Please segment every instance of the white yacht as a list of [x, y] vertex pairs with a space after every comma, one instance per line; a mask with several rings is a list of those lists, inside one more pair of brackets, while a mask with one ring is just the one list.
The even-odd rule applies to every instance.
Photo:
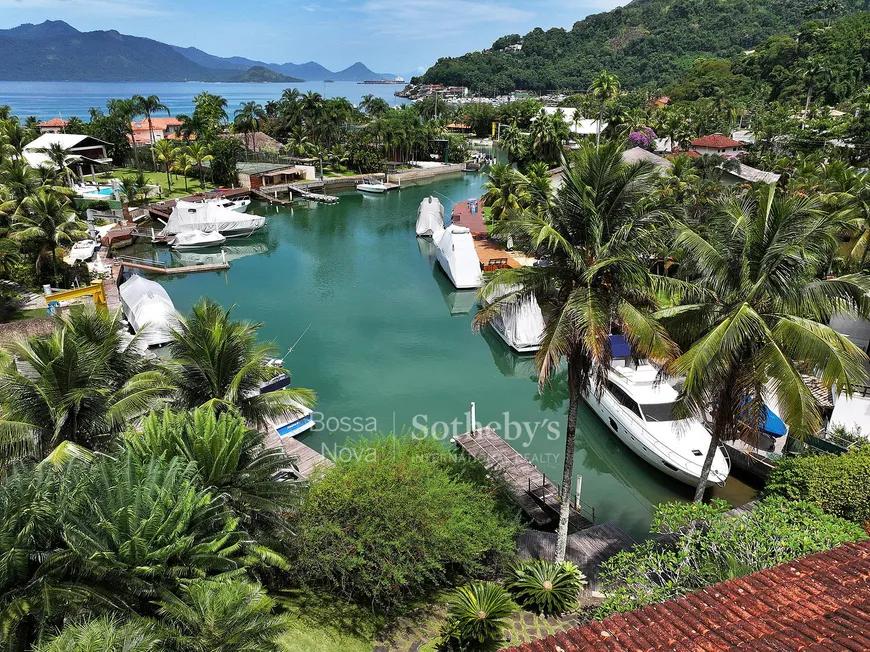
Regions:
[[435, 234], [433, 241], [436, 246], [436, 258], [444, 271], [457, 289], [467, 289], [476, 288], [481, 285], [482, 277], [481, 266], [470, 230], [465, 227], [452, 224], [447, 228]]
[[179, 200], [175, 205], [166, 225], [160, 234], [162, 236], [171, 236], [187, 231], [194, 231], [219, 232], [227, 238], [242, 237], [248, 236], [265, 225], [265, 217], [253, 215], [242, 215], [235, 211], [209, 201], [201, 202], [189, 202]]
[[170, 246], [174, 249], [204, 249], [219, 246], [226, 242], [227, 237], [216, 231], [211, 231], [192, 230], [181, 232], [174, 236]]
[[177, 314], [174, 305], [165, 289], [159, 283], [144, 278], [138, 275], [134, 275], [118, 286], [122, 310], [127, 321], [138, 335], [141, 331], [140, 339], [149, 347], [163, 346], [171, 341], [171, 329], [177, 327]]
[[[540, 350], [546, 326], [536, 297], [532, 294], [520, 298], [516, 297], [504, 301], [500, 306], [499, 314], [492, 319], [491, 325], [497, 334], [517, 353], [533, 353]], [[501, 297], [515, 291], [515, 288], [506, 288], [492, 293], [493, 298]], [[482, 302], [485, 306], [489, 301], [489, 297], [483, 297]]]
[[432, 237], [437, 233], [444, 229], [444, 208], [440, 201], [437, 197], [429, 196], [421, 201], [418, 211], [418, 215], [416, 225], [416, 235], [423, 237], [427, 236]]
[[[699, 482], [702, 468], [711, 440], [711, 435], [704, 425], [696, 419], [675, 420], [672, 413], [679, 393], [674, 387], [658, 378], [658, 369], [649, 363], [634, 364], [628, 344], [621, 336], [611, 336], [612, 364], [600, 399], [595, 396], [595, 388], [591, 387], [584, 399], [614, 434], [637, 455], [656, 468], [682, 482], [694, 486]], [[730, 461], [721, 446], [716, 452], [707, 484], [723, 485], [730, 471]]]
[[211, 202], [223, 208], [241, 213], [245, 213], [251, 203], [250, 198], [230, 199], [220, 197], [208, 199], [204, 202]]
[[358, 184], [355, 188], [359, 191], [369, 193], [378, 193], [376, 194], [385, 193], [389, 188], [383, 183], [371, 178], [364, 178], [362, 183]]
[[86, 239], [77, 242], [71, 247], [69, 257], [73, 263], [77, 262], [90, 260], [95, 252], [99, 247], [99, 243], [92, 239]]

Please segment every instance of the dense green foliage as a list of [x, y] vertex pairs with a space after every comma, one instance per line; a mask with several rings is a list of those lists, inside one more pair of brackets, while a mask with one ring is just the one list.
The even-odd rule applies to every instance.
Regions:
[[810, 504], [788, 502], [780, 498], [770, 498], [756, 504], [751, 512], [738, 515], [727, 514], [728, 504], [719, 499], [707, 504], [668, 503], [658, 506], [651, 530], [654, 534], [665, 534], [674, 537], [673, 544], [650, 539], [618, 554], [604, 563], [602, 579], [606, 598], [601, 608], [601, 616], [631, 610], [650, 603], [665, 601], [718, 582], [738, 577], [847, 542], [864, 540], [866, 536], [859, 526], [823, 512]]
[[811, 455], [786, 458], [777, 465], [766, 483], [764, 491], [766, 495], [779, 496], [793, 500], [805, 501], [815, 505], [823, 511], [866, 526], [870, 521], [870, 445], [856, 445], [843, 455]]
[[476, 582], [456, 589], [450, 595], [447, 619], [442, 626], [441, 635], [444, 648], [456, 652], [469, 652], [477, 650], [497, 650], [508, 619], [517, 609], [506, 590], [500, 585], [490, 582]]
[[[505, 46], [517, 41], [516, 36], [496, 41], [491, 50], [470, 53], [459, 57], [441, 59], [417, 81], [467, 86], [485, 94], [503, 93], [519, 89], [539, 91], [563, 89], [574, 90], [586, 89], [601, 69], [617, 74], [627, 87], [666, 87], [679, 80], [697, 58], [729, 57], [754, 47], [771, 36], [793, 30], [812, 17], [828, 17], [815, 0], [682, 0], [675, 2], [660, 0], [635, 0], [624, 6], [580, 20], [569, 30], [554, 28], [546, 31], [537, 28], [522, 37], [522, 51], [503, 51]], [[851, 0], [839, 4], [841, 14], [869, 8], [866, 0]]]
[[524, 562], [511, 566], [507, 575], [506, 586], [516, 601], [527, 610], [546, 615], [558, 615], [573, 610], [577, 605], [577, 599], [580, 591], [585, 584], [585, 578], [581, 571], [569, 561], [558, 564], [545, 560], [535, 560]]
[[501, 564], [514, 553], [519, 524], [512, 508], [503, 507], [496, 492], [480, 490], [490, 485], [463, 460], [455, 460], [434, 442], [392, 437], [383, 437], [363, 442], [350, 442], [337, 461], [313, 484], [294, 521], [295, 539], [294, 573], [305, 582], [382, 609], [389, 609], [459, 578], [496, 572]]

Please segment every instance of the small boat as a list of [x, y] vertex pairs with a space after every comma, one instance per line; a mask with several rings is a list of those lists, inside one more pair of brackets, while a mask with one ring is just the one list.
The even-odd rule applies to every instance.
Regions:
[[166, 225], [159, 235], [164, 236], [170, 236], [185, 232], [197, 230], [210, 232], [215, 231], [228, 238], [241, 237], [247, 237], [265, 225], [265, 217], [256, 215], [248, 216], [240, 215], [238, 211], [219, 205], [212, 201], [192, 202], [178, 200], [173, 208]]
[[447, 228], [434, 235], [433, 240], [436, 246], [436, 258], [444, 271], [457, 289], [468, 289], [480, 287], [482, 278], [481, 264], [476, 250], [471, 232], [468, 228], [452, 224]]
[[290, 416], [286, 423], [282, 425], [274, 425], [279, 436], [284, 437], [294, 437], [313, 428], [315, 424], [312, 411], [308, 408], [298, 404], [295, 409], [296, 413]]
[[431, 237], [437, 233], [444, 229], [444, 208], [440, 201], [437, 197], [429, 196], [421, 201], [418, 211], [418, 215], [416, 225], [416, 235], [424, 237], [428, 236]]
[[135, 333], [139, 334], [140, 339], [147, 347], [158, 347], [171, 342], [171, 330], [177, 326], [177, 314], [173, 302], [164, 288], [158, 283], [138, 275], [134, 275], [118, 286], [121, 307], [125, 317]]
[[176, 235], [171, 243], [172, 248], [177, 249], [203, 249], [222, 245], [226, 241], [226, 237], [215, 231], [208, 232], [196, 230], [182, 232]]
[[[584, 399], [609, 429], [631, 450], [651, 465], [675, 479], [693, 486], [698, 484], [705, 458], [711, 442], [711, 435], [705, 426], [695, 418], [677, 420], [672, 413], [679, 394], [674, 387], [659, 378], [659, 370], [650, 363], [633, 361], [629, 345], [622, 336], [612, 335], [611, 340], [612, 362], [599, 399], [593, 386], [584, 394]], [[723, 485], [730, 473], [730, 460], [721, 445], [715, 455], [708, 479], [708, 484]]]
[[[499, 307], [500, 313], [492, 319], [491, 325], [495, 331], [509, 347], [518, 353], [533, 353], [540, 350], [545, 330], [545, 324], [541, 310], [534, 295], [506, 298]], [[516, 291], [515, 287], [509, 287], [491, 294], [493, 300]], [[481, 302], [485, 305], [491, 302], [485, 297]]]
[[91, 259], [94, 253], [99, 247], [99, 243], [92, 239], [86, 239], [77, 242], [71, 247], [69, 256], [75, 264], [75, 262], [87, 261]]
[[362, 183], [358, 184], [356, 188], [358, 191], [370, 193], [385, 193], [389, 188], [383, 183], [371, 178], [364, 178]]

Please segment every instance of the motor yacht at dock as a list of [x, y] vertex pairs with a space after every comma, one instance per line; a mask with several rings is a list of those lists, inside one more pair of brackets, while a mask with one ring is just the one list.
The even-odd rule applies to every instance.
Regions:
[[[679, 481], [695, 486], [699, 481], [703, 465], [712, 437], [704, 424], [695, 419], [675, 420], [673, 413], [678, 394], [674, 387], [659, 378], [659, 369], [644, 361], [637, 363], [632, 358], [629, 345], [623, 337], [615, 335], [611, 337], [612, 361], [600, 398], [596, 397], [594, 386], [583, 397], [604, 423], [621, 441], [646, 462]], [[723, 485], [730, 471], [730, 461], [721, 445], [715, 455], [707, 484]]]

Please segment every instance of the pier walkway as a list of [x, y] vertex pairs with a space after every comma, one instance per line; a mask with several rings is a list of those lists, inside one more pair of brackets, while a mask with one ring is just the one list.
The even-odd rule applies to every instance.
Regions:
[[272, 447], [282, 447], [289, 456], [293, 457], [300, 476], [305, 479], [309, 478], [316, 468], [333, 466], [333, 462], [312, 448], [304, 444], [294, 437], [279, 435], [274, 425], [269, 425], [265, 445]]
[[[501, 475], [509, 487], [517, 503], [526, 515], [539, 527], [548, 527], [558, 523], [560, 504], [558, 497], [558, 488], [537, 468], [491, 428], [482, 428], [471, 433], [467, 433], [457, 436], [454, 441], [465, 453], [482, 464], [487, 469]], [[592, 526], [594, 519], [594, 507], [572, 504], [570, 508], [569, 531], [580, 531]], [[583, 510], [589, 513], [590, 518], [586, 518], [581, 512]]]
[[230, 264], [225, 261], [218, 263], [176, 267], [171, 267], [167, 264], [162, 262], [149, 259], [138, 259], [126, 256], [117, 256], [106, 261], [119, 267], [125, 267], [139, 270], [151, 273], [168, 275], [194, 273], [226, 270], [230, 268]]

